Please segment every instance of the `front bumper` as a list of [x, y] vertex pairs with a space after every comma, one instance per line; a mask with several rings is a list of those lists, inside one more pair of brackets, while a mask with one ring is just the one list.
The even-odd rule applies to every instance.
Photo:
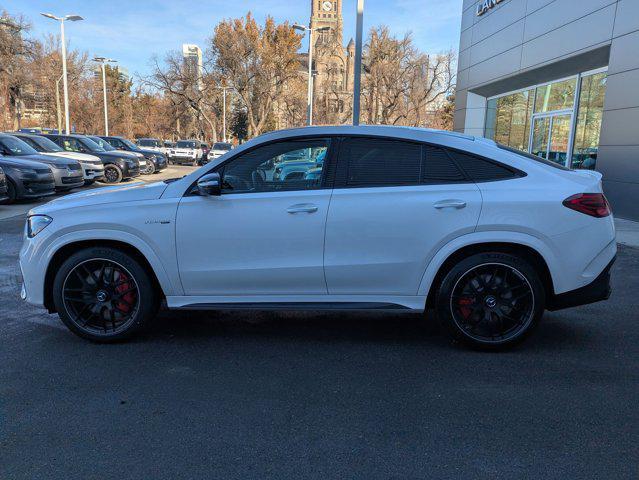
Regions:
[[192, 163], [198, 159], [194, 157], [180, 156], [172, 156], [171, 155], [170, 160], [175, 163]]
[[102, 179], [104, 176], [104, 165], [82, 164], [83, 176], [85, 181], [93, 181]]
[[611, 287], [610, 283], [611, 277], [611, 270], [616, 258], [615, 256], [611, 261], [593, 282], [581, 288], [553, 296], [549, 301], [546, 308], [550, 311], [560, 310], [593, 303], [609, 299], [611, 292]]
[[59, 191], [65, 191], [74, 188], [80, 187], [84, 185], [84, 177], [81, 170], [75, 171], [71, 174], [66, 170], [55, 169], [51, 168], [54, 177], [55, 189]]

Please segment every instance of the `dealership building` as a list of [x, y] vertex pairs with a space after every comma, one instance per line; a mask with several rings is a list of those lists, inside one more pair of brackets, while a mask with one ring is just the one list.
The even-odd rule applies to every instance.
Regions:
[[617, 216], [639, 221], [639, 0], [464, 0], [460, 43], [454, 130], [468, 134], [486, 137], [518, 149], [536, 154], [572, 168], [595, 169], [603, 174], [605, 191]]

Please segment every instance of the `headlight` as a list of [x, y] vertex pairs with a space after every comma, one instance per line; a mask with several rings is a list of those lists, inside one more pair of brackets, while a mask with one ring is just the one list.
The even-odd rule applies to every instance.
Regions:
[[33, 215], [28, 217], [27, 222], [27, 234], [29, 238], [33, 238], [45, 228], [52, 222], [52, 218], [48, 216], [44, 215]]
[[37, 172], [35, 170], [31, 169], [19, 169], [21, 170], [17, 170], [21, 178], [33, 178], [37, 176]]

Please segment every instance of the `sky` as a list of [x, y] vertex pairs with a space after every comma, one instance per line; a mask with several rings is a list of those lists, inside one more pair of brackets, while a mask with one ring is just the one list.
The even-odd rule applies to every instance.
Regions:
[[[4, 9], [13, 15], [22, 14], [33, 24], [31, 36], [40, 37], [48, 33], [59, 33], [59, 23], [40, 16], [40, 12], [49, 12], [59, 16], [70, 14], [79, 14], [86, 20], [65, 25], [65, 34], [71, 47], [86, 51], [93, 55], [114, 58], [134, 76], [148, 74], [151, 69], [151, 58], [155, 55], [161, 58], [170, 50], [180, 50], [183, 43], [198, 44], [203, 50], [216, 24], [223, 19], [243, 16], [250, 10], [260, 23], [270, 14], [278, 21], [308, 23], [310, 16], [310, 0], [69, 0], [0, 0], [0, 11]], [[364, 32], [376, 25], [388, 25], [393, 33], [399, 36], [410, 31], [417, 46], [425, 52], [432, 53], [458, 48], [461, 19], [462, 0], [365, 0]], [[345, 41], [354, 36], [356, 0], [344, 0], [343, 8]]]

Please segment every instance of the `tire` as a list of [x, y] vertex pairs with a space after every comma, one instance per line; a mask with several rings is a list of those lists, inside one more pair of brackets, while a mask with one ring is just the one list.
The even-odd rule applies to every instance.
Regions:
[[123, 174], [121, 169], [116, 165], [110, 164], [105, 166], [104, 175], [104, 183], [111, 184], [116, 184], [121, 182], [123, 178]]
[[92, 247], [75, 252], [59, 268], [53, 282], [53, 300], [60, 319], [76, 335], [94, 342], [109, 343], [123, 340], [130, 337], [144, 327], [156, 316], [159, 306], [159, 296], [149, 272], [133, 257], [117, 249], [109, 247]]
[[486, 252], [476, 254], [460, 261], [447, 272], [436, 293], [436, 311], [438, 319], [453, 338], [470, 347], [483, 350], [502, 350], [520, 343], [531, 333], [538, 324], [545, 310], [545, 290], [538, 273], [528, 260], [516, 255], [498, 252]]
[[154, 174], [156, 171], [155, 165], [154, 162], [149, 160], [148, 163], [148, 165], [145, 171], [145, 174], [148, 175]]
[[8, 198], [5, 202], [5, 204], [13, 204], [17, 199], [17, 191], [15, 186], [12, 181], [7, 176], [7, 194]]
[[192, 166], [195, 167], [199, 166], [199, 160], [195, 159], [192, 163]]

